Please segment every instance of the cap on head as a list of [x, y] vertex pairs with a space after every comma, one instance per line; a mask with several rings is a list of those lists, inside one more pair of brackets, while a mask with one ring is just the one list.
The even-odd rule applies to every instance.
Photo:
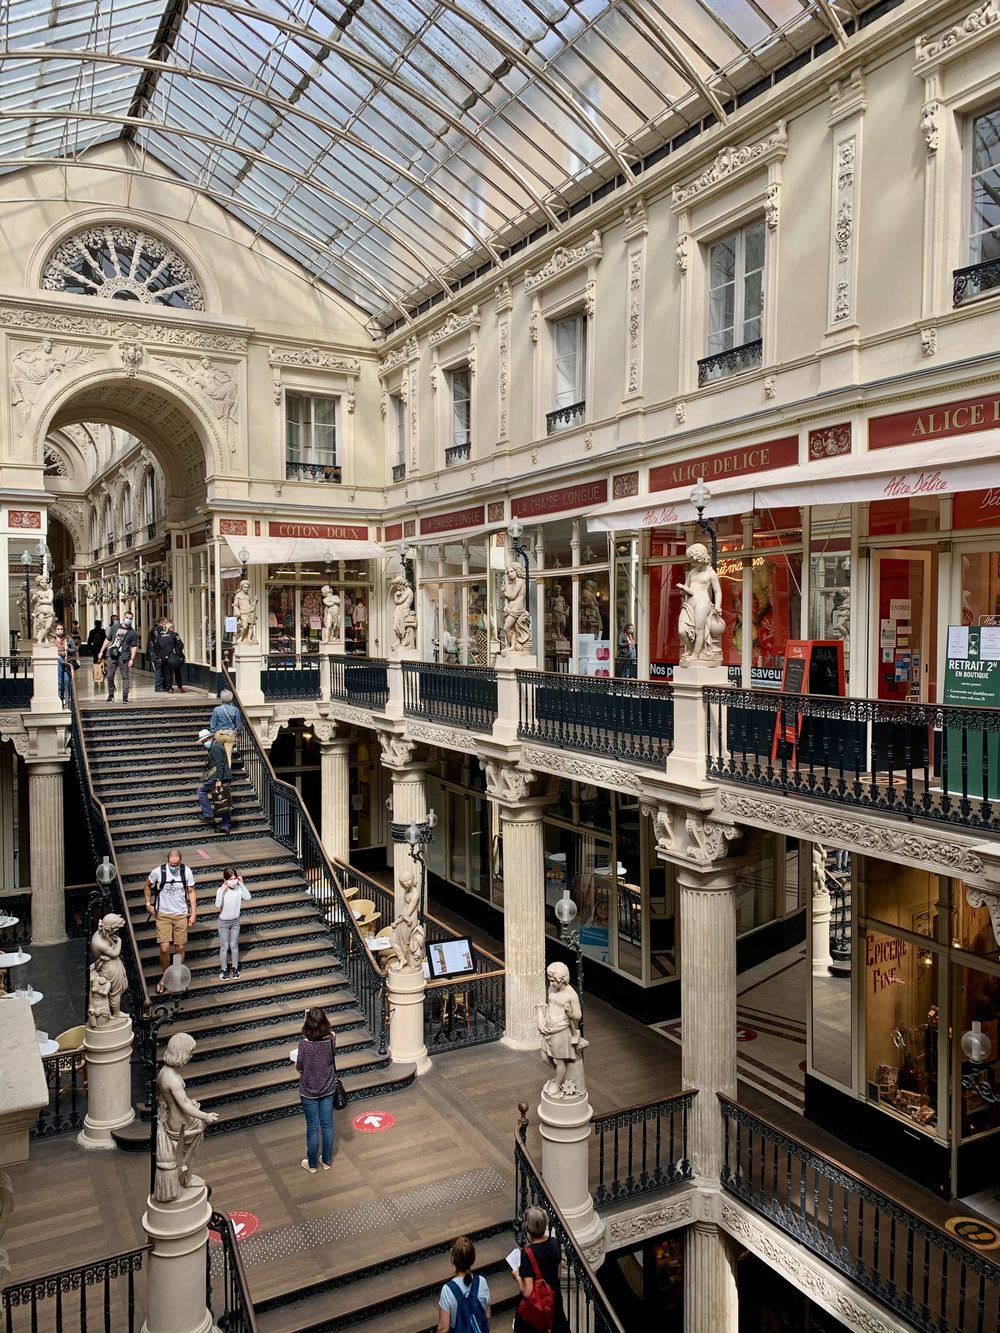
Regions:
[[198, 740], [201, 744], [206, 740], [211, 738], [212, 734], [210, 730], [205, 727], [198, 732]]

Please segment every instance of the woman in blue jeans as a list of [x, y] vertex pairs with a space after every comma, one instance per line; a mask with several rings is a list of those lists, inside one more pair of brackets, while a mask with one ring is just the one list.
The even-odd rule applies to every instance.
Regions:
[[335, 1040], [328, 1020], [322, 1009], [310, 1008], [306, 1012], [302, 1035], [298, 1047], [296, 1068], [300, 1075], [299, 1092], [306, 1121], [307, 1156], [300, 1165], [312, 1174], [317, 1173], [321, 1138], [322, 1142], [321, 1162], [324, 1170], [329, 1170], [332, 1162], [334, 1142], [333, 1101], [337, 1078], [335, 1056]]

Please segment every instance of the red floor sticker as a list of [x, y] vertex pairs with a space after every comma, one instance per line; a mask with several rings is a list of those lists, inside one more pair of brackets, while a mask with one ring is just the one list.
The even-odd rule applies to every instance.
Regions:
[[737, 1042], [742, 1043], [749, 1042], [757, 1039], [758, 1035], [757, 1031], [750, 1027], [742, 1025], [738, 1025], [736, 1030], [737, 1034]]
[[[228, 1214], [233, 1223], [237, 1241], [242, 1241], [253, 1235], [259, 1230], [260, 1222], [258, 1216], [246, 1211], [234, 1211]], [[211, 1240], [215, 1243], [220, 1243], [220, 1237], [218, 1231], [210, 1230], [209, 1235]]]
[[380, 1133], [392, 1128], [396, 1122], [392, 1113], [380, 1112], [364, 1112], [353, 1118], [352, 1125], [356, 1131], [370, 1133]]

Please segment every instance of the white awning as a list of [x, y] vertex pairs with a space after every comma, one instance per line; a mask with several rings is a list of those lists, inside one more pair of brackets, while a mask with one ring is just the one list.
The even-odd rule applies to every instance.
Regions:
[[[713, 518], [774, 508], [912, 498], [1000, 486], [1000, 429], [953, 438], [933, 440], [783, 468], [757, 474], [708, 481], [711, 497], [706, 513]], [[680, 487], [615, 501], [587, 513], [588, 530], [614, 532], [637, 528], [667, 527], [696, 522], [697, 514], [689, 499], [693, 482]]]
[[265, 564], [322, 563], [341, 560], [350, 561], [382, 558], [387, 554], [381, 545], [370, 541], [336, 540], [331, 539], [227, 536], [226, 540], [230, 550], [242, 564], [240, 553], [244, 548], [248, 556], [247, 565]]

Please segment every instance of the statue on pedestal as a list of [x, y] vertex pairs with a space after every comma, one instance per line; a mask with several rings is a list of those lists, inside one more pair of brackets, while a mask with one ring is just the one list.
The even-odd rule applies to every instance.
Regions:
[[503, 631], [505, 642], [503, 654], [530, 655], [532, 651], [530, 614], [527, 609], [527, 585], [524, 571], [519, 563], [512, 562], [507, 568], [500, 592], [504, 601], [504, 612]]
[[566, 640], [566, 629], [569, 616], [568, 604], [562, 594], [562, 587], [558, 582], [550, 586], [547, 598], [547, 608], [550, 619], [551, 631], [551, 638], [557, 643]]
[[258, 640], [256, 631], [258, 599], [252, 592], [249, 580], [243, 579], [239, 584], [233, 603], [233, 613], [237, 619], [236, 643], [257, 644]]
[[341, 629], [341, 602], [339, 596], [329, 584], [321, 586], [321, 594], [323, 613], [323, 617], [321, 633], [321, 642], [326, 644], [339, 641]]
[[107, 913], [101, 920], [91, 939], [90, 949], [93, 960], [90, 970], [90, 990], [87, 1014], [87, 1026], [93, 1028], [109, 1025], [121, 1018], [121, 998], [127, 988], [127, 976], [121, 958], [122, 943], [118, 934], [125, 923], [124, 918], [114, 913]]
[[554, 1072], [554, 1076], [544, 1085], [543, 1093], [552, 1099], [564, 1099], [583, 1095], [586, 1090], [583, 1059], [583, 1051], [589, 1044], [578, 1029], [583, 1016], [579, 998], [571, 985], [569, 971], [565, 964], [556, 962], [548, 966], [545, 973], [549, 983], [547, 1005], [537, 1005], [537, 1020], [543, 1056]]
[[390, 967], [392, 971], [421, 971], [424, 959], [425, 945], [425, 930], [419, 917], [420, 899], [420, 890], [418, 877], [412, 865], [408, 865], [400, 870], [399, 883], [403, 891], [403, 904], [399, 915], [391, 924], [393, 949], [396, 956]]
[[39, 574], [34, 577], [31, 600], [32, 635], [34, 644], [43, 645], [53, 641], [52, 631], [56, 622], [53, 594], [50, 584], [44, 574]]
[[198, 1101], [187, 1096], [184, 1080], [179, 1072], [191, 1059], [196, 1043], [188, 1033], [178, 1033], [170, 1038], [163, 1059], [163, 1065], [157, 1077], [157, 1123], [156, 1168], [153, 1198], [157, 1203], [169, 1203], [177, 1200], [184, 1189], [203, 1185], [203, 1181], [191, 1172], [193, 1160], [204, 1136], [205, 1126], [218, 1120], [218, 1113], [201, 1111]]
[[683, 668], [694, 664], [719, 665], [722, 660], [721, 638], [725, 630], [725, 622], [721, 614], [721, 586], [707, 549], [703, 543], [695, 543], [687, 548], [686, 555], [691, 567], [686, 580], [678, 585], [685, 598], [678, 617], [678, 630], [686, 651], [680, 656], [680, 664]]
[[394, 577], [389, 586], [389, 594], [394, 604], [392, 618], [393, 650], [415, 650], [416, 643], [417, 616], [413, 608], [414, 592], [404, 575], [399, 574]]

